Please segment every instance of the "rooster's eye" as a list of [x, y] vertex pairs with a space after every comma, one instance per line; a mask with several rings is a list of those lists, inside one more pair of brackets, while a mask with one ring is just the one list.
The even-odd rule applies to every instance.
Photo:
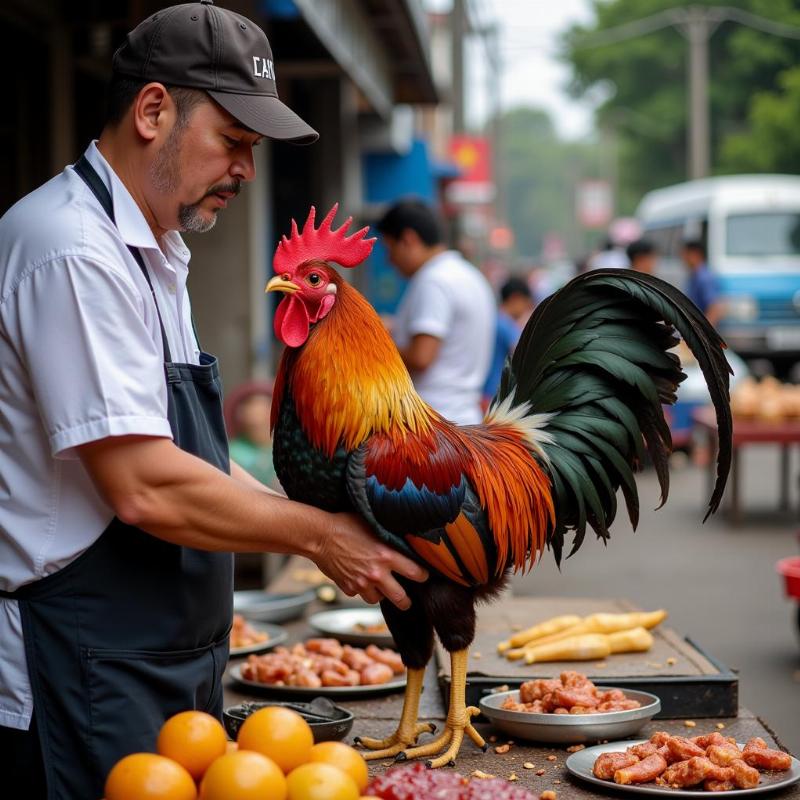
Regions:
[[308, 277], [308, 281], [310, 285], [315, 286], [319, 285], [321, 281], [319, 274], [315, 273], [311, 273]]

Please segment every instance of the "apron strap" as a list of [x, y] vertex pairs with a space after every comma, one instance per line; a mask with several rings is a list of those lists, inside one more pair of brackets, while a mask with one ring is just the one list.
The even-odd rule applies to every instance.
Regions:
[[[112, 200], [110, 193], [100, 177], [83, 154], [74, 165], [74, 169], [87, 185], [94, 195], [112, 222], [116, 226]], [[128, 249], [140, 268], [149, 286], [159, 321], [162, 338], [164, 360], [167, 365], [172, 362], [165, 329], [151, 279], [139, 249], [128, 245]]]

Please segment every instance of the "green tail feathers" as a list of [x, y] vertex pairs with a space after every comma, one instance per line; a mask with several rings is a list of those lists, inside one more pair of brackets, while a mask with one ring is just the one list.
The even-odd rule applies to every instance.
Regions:
[[660, 484], [662, 506], [668, 497], [671, 435], [661, 406], [675, 403], [677, 386], [685, 377], [677, 355], [668, 351], [679, 342], [678, 333], [693, 353], [704, 375], [717, 416], [719, 435], [716, 481], [705, 518], [715, 511], [720, 503], [730, 467], [732, 423], [729, 401], [730, 368], [724, 354], [725, 343], [688, 297], [661, 279], [630, 270], [602, 269], [579, 276], [539, 305], [526, 326], [511, 360], [506, 364], [496, 402], [513, 395], [514, 405], [529, 403], [531, 413], [553, 413], [546, 429], [554, 441], [543, 446], [548, 459], [557, 519], [549, 540], [558, 563], [561, 559], [566, 532], [575, 530], [571, 556], [583, 543], [587, 522], [603, 540], [616, 514], [616, 492], [621, 489], [633, 527], [638, 523], [639, 505], [634, 475], [648, 452]]

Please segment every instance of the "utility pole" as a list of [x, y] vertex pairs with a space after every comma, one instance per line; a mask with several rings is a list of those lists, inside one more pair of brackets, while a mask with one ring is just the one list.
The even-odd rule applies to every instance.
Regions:
[[505, 188], [501, 150], [502, 144], [502, 98], [501, 94], [502, 76], [502, 69], [498, 28], [495, 23], [484, 32], [489, 69], [487, 71], [487, 97], [491, 98], [491, 136], [493, 156], [493, 168], [495, 188], [495, 216], [502, 225], [507, 223]]
[[709, 41], [720, 20], [716, 9], [707, 9], [697, 6], [691, 6], [680, 15], [684, 18], [676, 26], [688, 41], [689, 45], [688, 139], [688, 174], [690, 179], [707, 177], [710, 172], [710, 112], [708, 91], [709, 77]]
[[453, 6], [451, 14], [452, 42], [451, 52], [452, 58], [452, 97], [453, 119], [453, 132], [457, 134], [465, 132], [464, 85], [464, 42], [466, 30], [466, 0], [453, 0]]

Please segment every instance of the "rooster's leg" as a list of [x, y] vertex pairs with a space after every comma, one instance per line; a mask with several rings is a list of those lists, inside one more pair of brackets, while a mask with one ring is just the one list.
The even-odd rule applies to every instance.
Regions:
[[407, 672], [407, 680], [403, 708], [399, 725], [394, 734], [382, 740], [360, 737], [355, 738], [355, 743], [360, 744], [373, 752], [363, 754], [366, 760], [380, 759], [394, 756], [416, 743], [418, 736], [424, 732], [435, 732], [435, 726], [431, 723], [417, 723], [419, 708], [419, 703], [425, 669], [423, 668], [409, 668]]
[[410, 748], [397, 755], [397, 760], [402, 760], [435, 755], [447, 746], [446, 750], [435, 758], [428, 761], [427, 766], [431, 768], [454, 764], [465, 734], [479, 747], [486, 751], [487, 746], [484, 740], [472, 725], [471, 718], [480, 713], [478, 708], [466, 706], [465, 699], [468, 649], [451, 652], [451, 685], [449, 709], [444, 731], [434, 740], [421, 746]]

